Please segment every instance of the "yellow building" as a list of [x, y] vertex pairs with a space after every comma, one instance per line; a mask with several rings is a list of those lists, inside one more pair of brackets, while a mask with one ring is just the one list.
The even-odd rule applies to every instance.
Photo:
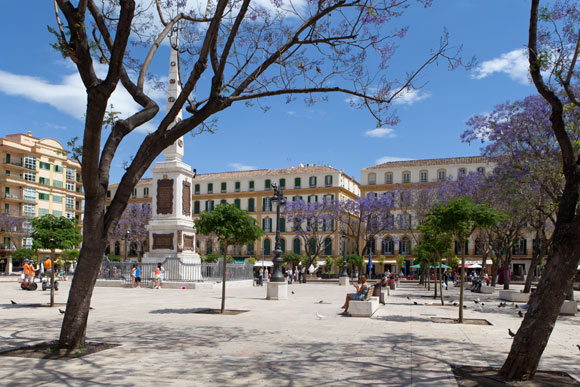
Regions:
[[[0, 255], [2, 259], [1, 271], [9, 271], [11, 252], [18, 248], [27, 247], [32, 247], [32, 240], [27, 236], [30, 231], [30, 225], [27, 219], [48, 214], [79, 220], [79, 227], [82, 220], [84, 195], [82, 191], [81, 166], [77, 161], [67, 157], [67, 153], [62, 145], [56, 140], [47, 138], [41, 139], [33, 137], [30, 131], [26, 134], [12, 134], [0, 139], [0, 158], [2, 162], [2, 171], [0, 175], [0, 184], [1, 188], [0, 205], [3, 214], [25, 219], [21, 230], [6, 230], [0, 231], [1, 236]], [[17, 268], [19, 262], [13, 262]]]

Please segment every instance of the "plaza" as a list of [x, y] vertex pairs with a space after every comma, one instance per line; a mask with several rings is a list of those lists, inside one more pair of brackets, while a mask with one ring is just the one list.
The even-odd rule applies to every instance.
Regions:
[[[353, 287], [341, 287], [334, 283], [289, 284], [288, 300], [270, 301], [265, 299], [266, 287], [228, 288], [226, 309], [248, 311], [237, 315], [217, 315], [192, 313], [204, 308], [217, 308], [220, 302], [220, 289], [199, 289], [95, 288], [86, 340], [121, 344], [114, 348], [69, 361], [1, 357], [0, 377], [3, 385], [210, 385], [294, 386], [347, 385], [417, 386], [422, 385], [457, 386], [451, 370], [452, 364], [501, 367], [512, 343], [507, 330], [516, 331], [522, 321], [513, 305], [498, 309], [498, 292], [489, 295], [466, 292], [465, 318], [485, 319], [494, 325], [434, 324], [430, 317], [457, 317], [457, 307], [430, 305], [440, 303], [420, 284], [403, 282], [398, 289], [390, 292], [385, 302], [370, 319], [338, 316], [346, 292], [352, 291]], [[56, 308], [30, 308], [22, 304], [48, 302], [48, 292], [22, 292], [14, 281], [0, 282], [0, 320], [0, 351], [59, 338], [62, 316]], [[580, 315], [559, 317], [538, 369], [564, 371], [580, 380], [580, 354], [575, 344], [580, 344]], [[55, 302], [65, 303], [70, 282], [64, 282]], [[458, 287], [445, 292], [446, 301], [458, 300]], [[480, 298], [484, 305], [482, 312], [475, 307], [474, 298]]]

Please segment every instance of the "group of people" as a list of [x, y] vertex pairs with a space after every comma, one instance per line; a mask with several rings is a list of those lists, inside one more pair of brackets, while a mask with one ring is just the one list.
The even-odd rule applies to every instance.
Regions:
[[[40, 266], [35, 263], [34, 259], [24, 258], [23, 269], [22, 273], [23, 275], [23, 280], [22, 282], [24, 286], [28, 286], [30, 283], [34, 282], [36, 276], [40, 275], [41, 271]], [[52, 262], [51, 258], [47, 256], [43, 263], [44, 271], [44, 275], [50, 276], [52, 269]]]
[[[303, 283], [305, 273], [305, 269], [298, 267], [294, 270], [291, 268], [286, 270], [284, 273], [285, 280], [290, 284], [296, 281], [299, 283]], [[267, 267], [261, 267], [258, 271], [258, 279], [257, 286], [263, 286], [264, 281], [269, 281], [271, 277], [271, 273], [269, 271]]]
[[[154, 289], [161, 289], [161, 284], [164, 279], [165, 275], [165, 270], [162, 263], [158, 263], [153, 272], [153, 276], [152, 287]], [[141, 269], [139, 264], [134, 264], [131, 270], [131, 287], [141, 287], [141, 281], [142, 283], [141, 274]]]

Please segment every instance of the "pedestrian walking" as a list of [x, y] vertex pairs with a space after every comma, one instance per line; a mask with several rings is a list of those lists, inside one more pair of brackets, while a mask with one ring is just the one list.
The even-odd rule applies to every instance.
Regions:
[[141, 275], [140, 277], [141, 270], [138, 264], [136, 264], [135, 267], [135, 281], [136, 287], [141, 287]]
[[135, 287], [136, 281], [136, 267], [135, 263], [132, 267], [131, 272], [131, 286], [132, 288]]
[[264, 277], [267, 282], [269, 282], [269, 272], [268, 268], [265, 268], [264, 273]]
[[263, 286], [264, 274], [264, 269], [261, 267], [259, 270], [259, 280], [258, 284], [259, 286]]

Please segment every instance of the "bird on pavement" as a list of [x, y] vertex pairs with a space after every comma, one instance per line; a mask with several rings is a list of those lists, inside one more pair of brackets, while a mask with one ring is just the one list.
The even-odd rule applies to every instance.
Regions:
[[480, 299], [478, 298], [473, 300], [475, 302], [473, 303], [479, 304], [480, 303]]
[[455, 306], [458, 306], [458, 303], [456, 302], [451, 303]]
[[60, 309], [58, 309], [61, 314], [64, 314], [65, 312], [65, 311], [59, 308]]
[[519, 317], [523, 317], [523, 314], [521, 310], [519, 310], [518, 313]]
[[520, 307], [516, 304], [515, 303], [515, 308], [519, 308]]
[[418, 305], [419, 304], [415, 301], [414, 300], [414, 305]]
[[291, 291], [291, 294], [295, 294], [295, 292], [293, 291]]
[[12, 300], [10, 300], [12, 305], [18, 304], [14, 301]]
[[516, 334], [510, 329], [508, 327], [508, 333], [512, 338], [515, 337]]
[[316, 314], [316, 318], [319, 320], [323, 319], [325, 316], [322, 315], [317, 312]]
[[322, 304], [323, 302], [323, 300], [320, 300], [319, 303]]
[[407, 299], [410, 300], [410, 298], [411, 297], [407, 296]]

